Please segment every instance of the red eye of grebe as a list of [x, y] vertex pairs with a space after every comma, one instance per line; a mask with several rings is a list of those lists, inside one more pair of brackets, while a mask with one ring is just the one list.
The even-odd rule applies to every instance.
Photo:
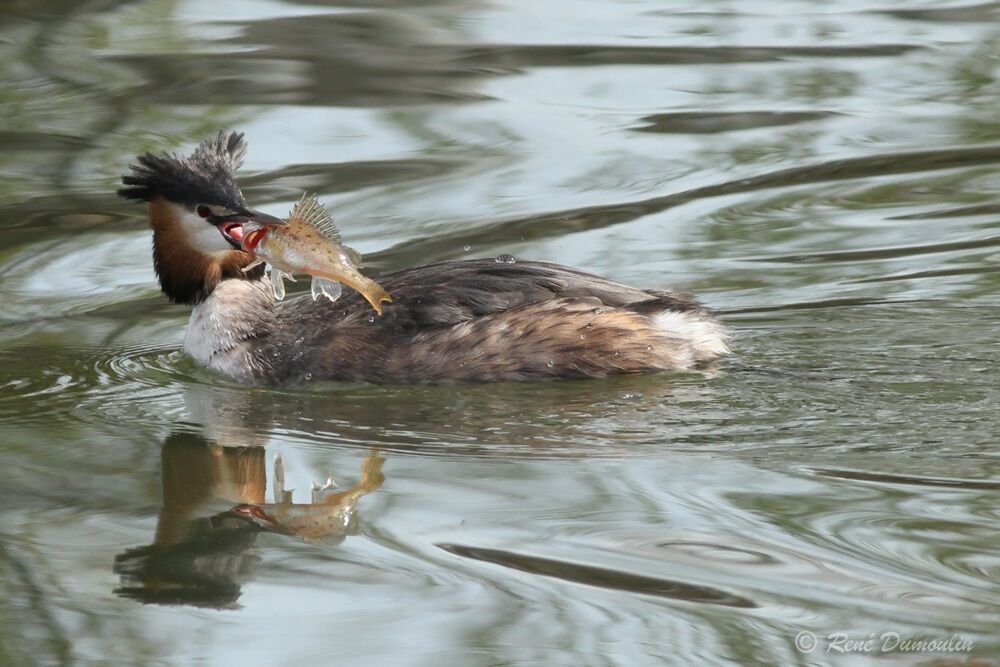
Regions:
[[204, 205], [197, 205], [196, 211], [199, 216], [203, 218], [208, 218], [212, 213], [208, 206]]

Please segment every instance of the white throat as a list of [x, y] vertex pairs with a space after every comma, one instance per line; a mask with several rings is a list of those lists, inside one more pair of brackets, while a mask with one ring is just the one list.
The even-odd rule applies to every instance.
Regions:
[[170, 204], [177, 209], [175, 214], [184, 235], [188, 240], [192, 248], [206, 255], [210, 255], [220, 252], [231, 250], [232, 246], [223, 238], [216, 226], [197, 215], [195, 211], [187, 209], [177, 204]]

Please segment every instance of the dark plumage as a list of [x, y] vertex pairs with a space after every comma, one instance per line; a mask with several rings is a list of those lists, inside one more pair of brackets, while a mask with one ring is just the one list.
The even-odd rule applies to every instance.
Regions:
[[235, 179], [234, 172], [242, 165], [247, 149], [243, 133], [220, 133], [214, 138], [206, 140], [188, 157], [180, 157], [174, 154], [155, 155], [148, 153], [137, 157], [137, 164], [130, 165], [131, 174], [122, 177], [123, 187], [116, 192], [124, 198], [148, 202], [158, 195], [172, 202], [191, 206], [202, 203], [211, 203], [221, 205], [233, 210], [240, 210], [247, 206]]
[[[377, 317], [361, 296], [349, 290], [335, 303], [303, 296], [275, 304], [261, 322], [259, 344], [269, 352], [259, 355], [259, 381], [271, 384], [295, 384], [309, 378], [377, 382], [471, 382], [579, 378], [691, 368], [705, 365], [720, 356], [722, 330], [710, 313], [695, 301], [678, 293], [639, 289], [554, 264], [535, 262], [500, 263], [491, 259], [439, 263], [385, 275], [378, 280], [394, 297]], [[690, 340], [659, 327], [654, 317], [669, 310], [705, 324], [706, 340]], [[269, 295], [262, 289], [261, 306], [266, 307]]]

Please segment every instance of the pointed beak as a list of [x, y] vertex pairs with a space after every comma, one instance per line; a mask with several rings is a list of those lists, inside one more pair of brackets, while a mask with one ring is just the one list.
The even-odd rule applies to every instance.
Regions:
[[276, 217], [253, 209], [246, 209], [240, 213], [253, 222], [263, 227], [288, 226], [286, 221]]

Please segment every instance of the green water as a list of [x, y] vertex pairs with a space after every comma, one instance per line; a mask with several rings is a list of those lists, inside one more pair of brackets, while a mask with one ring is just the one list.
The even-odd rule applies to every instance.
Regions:
[[[25, 2], [0, 6], [0, 642], [0, 664], [173, 665], [927, 665], [1000, 655], [1000, 460], [997, 453], [1000, 169], [1000, 12], [996, 4], [884, 2], [425, 1]], [[198, 368], [179, 351], [188, 312], [157, 292], [143, 211], [113, 196], [116, 179], [141, 149], [182, 150], [224, 127], [246, 131], [251, 151], [241, 179], [250, 204], [281, 215], [302, 191], [317, 192], [376, 273], [436, 260], [509, 255], [562, 262], [641, 286], [695, 291], [732, 326], [734, 356], [718, 373], [524, 385], [426, 387], [333, 385], [278, 392], [239, 387]], [[273, 500], [275, 455], [296, 503], [308, 502], [310, 483], [332, 477], [348, 490], [368, 471], [363, 490], [325, 519], [322, 535], [257, 530], [231, 508]], [[962, 638], [972, 651], [835, 651], [837, 633], [861, 641], [890, 632], [912, 640]], [[811, 653], [794, 644], [802, 631], [817, 635]]]

